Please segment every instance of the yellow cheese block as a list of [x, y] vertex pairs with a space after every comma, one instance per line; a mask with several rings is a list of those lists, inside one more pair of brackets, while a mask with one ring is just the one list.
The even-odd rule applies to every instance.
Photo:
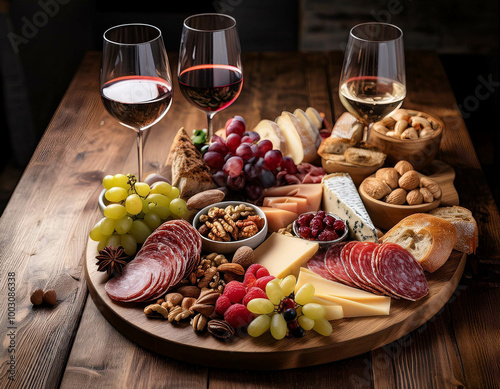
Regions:
[[340, 319], [344, 317], [343, 310], [342, 306], [336, 304], [330, 301], [314, 296], [311, 302], [323, 305], [326, 311], [325, 318], [330, 321], [331, 320], [335, 320]]
[[270, 232], [277, 232], [279, 229], [287, 227], [290, 224], [298, 217], [298, 213], [291, 212], [284, 210], [276, 208], [266, 207], [258, 207], [265, 213], [268, 223]]
[[336, 296], [320, 294], [317, 293], [316, 296], [322, 299], [324, 299], [341, 306], [343, 310], [344, 317], [378, 316], [379, 315], [389, 315], [390, 309], [390, 298], [386, 301], [375, 302], [367, 303], [362, 303], [342, 298]]
[[299, 197], [307, 199], [308, 206], [307, 211], [316, 211], [320, 210], [323, 191], [322, 184], [294, 184], [292, 185], [287, 185], [269, 188], [270, 189], [265, 189], [263, 194], [265, 197], [288, 196]]
[[286, 236], [278, 233], [274, 233], [254, 251], [255, 263], [260, 264], [267, 268], [270, 274], [278, 278], [283, 278], [290, 274], [298, 277], [300, 268], [315, 254], [319, 247], [317, 242], [307, 241], [299, 238]]
[[331, 295], [362, 303], [369, 303], [390, 302], [390, 297], [377, 295], [333, 281], [328, 280], [305, 268], [301, 268], [296, 284], [295, 291], [297, 292], [300, 287], [306, 283], [310, 283], [314, 285], [316, 295], [322, 294], [327, 295]]

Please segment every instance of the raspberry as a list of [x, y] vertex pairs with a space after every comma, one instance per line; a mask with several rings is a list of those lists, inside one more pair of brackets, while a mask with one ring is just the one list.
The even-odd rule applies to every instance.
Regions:
[[247, 306], [248, 302], [256, 298], [262, 298], [267, 299], [267, 296], [265, 292], [261, 289], [257, 287], [251, 287], [247, 292], [247, 293], [243, 299], [242, 302], [243, 305]]
[[216, 313], [220, 315], [224, 315], [224, 314], [229, 307], [231, 306], [231, 302], [227, 296], [221, 295], [216, 301], [215, 309]]
[[245, 275], [243, 285], [245, 286], [246, 290], [248, 290], [254, 286], [256, 282], [256, 278], [254, 275], [247, 272]]
[[309, 225], [310, 221], [313, 219], [314, 215], [310, 213], [308, 214], [301, 214], [297, 220], [298, 225], [302, 227], [310, 226]]
[[232, 303], [238, 303], [242, 300], [246, 293], [246, 289], [245, 287], [241, 282], [237, 281], [231, 281], [226, 285], [224, 289], [223, 296], [227, 296], [231, 302]]
[[247, 307], [241, 304], [234, 304], [229, 307], [226, 311], [224, 315], [224, 320], [228, 322], [232, 326], [235, 328], [238, 328], [246, 326], [253, 320], [254, 316], [247, 308]]
[[259, 264], [252, 264], [246, 271], [245, 276], [245, 278], [247, 274], [251, 274], [255, 276], [257, 271], [262, 268], [264, 268], [265, 267]]
[[263, 277], [269, 276], [270, 274], [268, 270], [264, 267], [262, 268], [257, 270], [256, 274], [256, 278], [259, 279]]
[[275, 277], [271, 275], [265, 277], [259, 278], [255, 284], [255, 287], [257, 287], [265, 291], [266, 286], [268, 282], [274, 279], [275, 279]]
[[328, 230], [325, 230], [319, 234], [318, 239], [320, 241], [328, 241], [338, 239], [338, 235], [336, 232]]

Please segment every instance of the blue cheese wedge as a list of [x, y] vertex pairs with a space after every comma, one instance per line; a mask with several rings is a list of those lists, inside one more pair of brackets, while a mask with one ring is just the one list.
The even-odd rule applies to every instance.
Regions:
[[323, 189], [323, 208], [326, 212], [330, 212], [339, 216], [345, 220], [349, 230], [349, 237], [353, 240], [378, 242], [377, 231], [367, 212], [352, 180], [348, 173], [333, 173], [324, 177], [322, 181]]

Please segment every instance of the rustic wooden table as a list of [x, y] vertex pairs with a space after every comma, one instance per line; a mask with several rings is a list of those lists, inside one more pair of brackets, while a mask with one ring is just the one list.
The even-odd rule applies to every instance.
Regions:
[[[454, 295], [438, 314], [416, 331], [384, 347], [362, 355], [330, 364], [292, 370], [258, 372], [245, 370], [244, 364], [238, 371], [192, 365], [156, 355], [138, 346], [115, 330], [101, 314], [88, 294], [82, 267], [89, 230], [98, 219], [97, 200], [104, 174], [135, 171], [136, 163], [135, 134], [120, 125], [106, 113], [101, 103], [98, 90], [100, 53], [92, 52], [87, 54], [36, 151], [0, 221], [0, 271], [2, 295], [0, 305], [2, 345], [0, 381], [2, 387], [42, 388], [121, 387], [268, 387], [272, 386], [367, 387], [383, 388], [398, 387], [496, 387], [500, 381], [500, 317], [497, 310], [500, 305], [500, 218], [445, 74], [436, 55], [428, 52], [407, 52], [407, 95], [404, 106], [428, 107], [444, 121], [446, 128], [438, 157], [455, 168], [457, 175], [455, 183], [462, 204], [473, 211], [480, 227], [480, 244], [476, 255], [469, 257], [464, 275]], [[235, 114], [242, 115], [251, 129], [261, 118], [274, 119], [281, 111], [312, 106], [325, 113], [330, 123], [344, 111], [338, 97], [338, 83], [342, 60], [342, 52], [327, 53], [257, 53], [244, 55], [245, 84], [242, 94], [234, 105], [216, 116], [216, 124], [221, 125]], [[205, 116], [185, 101], [175, 81], [174, 102], [166, 117], [149, 132], [145, 147], [146, 171], [161, 171], [174, 134], [182, 125], [189, 130], [205, 126]], [[36, 287], [57, 289], [58, 301], [54, 308], [37, 308], [30, 305], [29, 296]], [[176, 58], [171, 55], [174, 75]]]

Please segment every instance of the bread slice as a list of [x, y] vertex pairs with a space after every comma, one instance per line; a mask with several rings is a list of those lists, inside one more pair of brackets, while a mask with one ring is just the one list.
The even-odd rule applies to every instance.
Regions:
[[283, 111], [281, 115], [275, 120], [285, 136], [288, 147], [288, 153], [284, 156], [290, 156], [296, 165], [297, 165], [303, 162], [310, 162], [316, 159], [317, 155], [314, 135], [307, 131], [296, 117], [289, 112]]
[[382, 242], [391, 242], [399, 245], [411, 253], [424, 269], [430, 272], [433, 272], [440, 268], [447, 260], [451, 253], [457, 241], [457, 232], [455, 227], [448, 221], [428, 214], [418, 213], [409, 216], [403, 219], [386, 233], [380, 240]]
[[316, 127], [312, 122], [308, 115], [302, 110], [298, 108], [294, 111], [294, 115], [308, 131], [312, 134], [314, 134], [316, 140], [314, 145], [318, 148], [320, 144], [322, 139], [319, 133], [319, 131]]
[[381, 165], [385, 161], [386, 155], [380, 151], [377, 151], [372, 149], [351, 147], [344, 152], [344, 155], [346, 162], [356, 165], [361, 166], [372, 166]]
[[364, 136], [364, 131], [365, 125], [357, 120], [354, 116], [347, 112], [344, 112], [335, 123], [330, 137], [337, 138], [342, 138], [353, 139], [357, 143], [362, 141]]
[[305, 112], [318, 131], [323, 127], [323, 119], [320, 114], [316, 109], [312, 107], [308, 107]]
[[182, 127], [177, 133], [173, 141], [166, 164], [171, 166], [172, 176], [172, 185], [178, 187], [182, 199], [187, 199], [197, 193], [207, 190], [217, 188], [212, 180], [210, 170], [203, 160], [201, 153], [196, 148], [188, 135]]
[[283, 155], [285, 155], [288, 153], [288, 149], [285, 136], [279, 126], [274, 122], [270, 120], [261, 120], [253, 130], [259, 134], [261, 139], [267, 139], [271, 141], [273, 145], [273, 149], [280, 150]]
[[468, 254], [476, 253], [475, 252], [478, 245], [478, 226], [470, 210], [459, 206], [453, 206], [449, 207], [442, 207], [434, 209], [429, 213], [432, 215], [449, 221], [454, 225], [457, 231], [457, 241], [454, 247], [455, 250]]

